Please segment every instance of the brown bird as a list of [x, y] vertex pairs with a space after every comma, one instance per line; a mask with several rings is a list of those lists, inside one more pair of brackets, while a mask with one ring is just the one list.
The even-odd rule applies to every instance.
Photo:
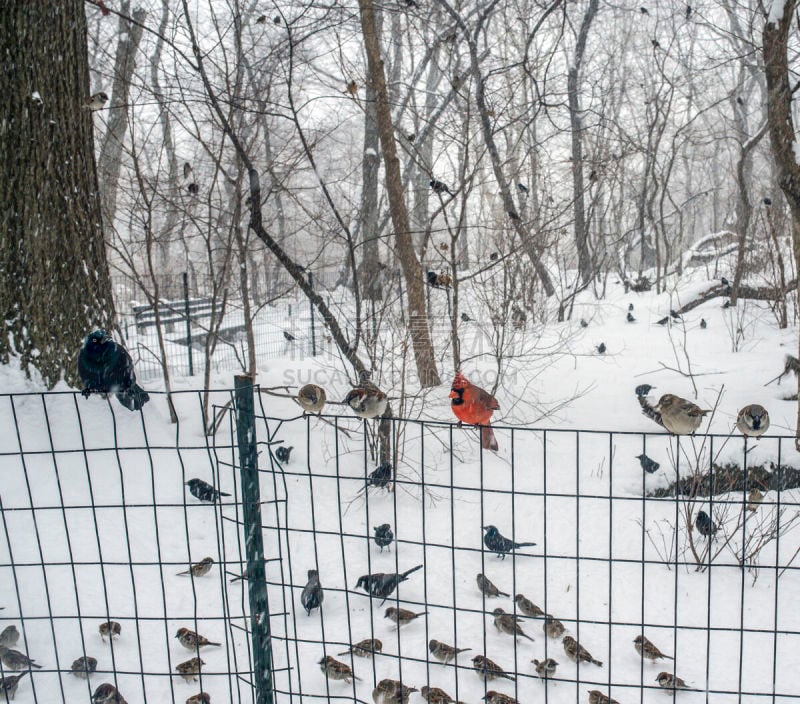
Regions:
[[763, 500], [764, 495], [757, 487], [753, 487], [750, 491], [748, 495], [748, 502], [746, 506], [746, 509], [751, 512], [755, 512]]
[[328, 679], [337, 680], [342, 680], [349, 684], [352, 679], [361, 680], [353, 672], [351, 668], [346, 664], [335, 659], [331, 656], [325, 656], [318, 663], [322, 672], [325, 674]]
[[202, 692], [191, 696], [187, 699], [185, 704], [211, 704], [211, 699], [210, 695], [206, 692]]
[[186, 682], [190, 683], [197, 680], [202, 667], [205, 663], [200, 657], [195, 657], [177, 665], [175, 669]]
[[478, 573], [476, 576], [476, 580], [478, 588], [485, 596], [490, 597], [504, 596], [506, 597], [510, 596], [509, 594], [501, 591], [482, 573]]
[[24, 670], [28, 670], [32, 668], [41, 669], [41, 666], [21, 652], [4, 646], [0, 646], [0, 660], [5, 668], [15, 671]]
[[662, 672], [658, 674], [656, 680], [661, 688], [670, 690], [679, 689], [691, 689], [684, 680], [667, 672]]
[[611, 698], [598, 690], [591, 690], [588, 694], [589, 700], [589, 704], [620, 704], [617, 700]]
[[351, 80], [347, 83], [346, 92], [354, 97], [358, 94], [358, 85], [355, 80]]
[[108, 95], [103, 91], [99, 91], [85, 100], [82, 106], [82, 110], [94, 111], [101, 110], [105, 105], [108, 100]]
[[515, 597], [515, 602], [519, 611], [524, 615], [530, 617], [535, 618], [543, 616], [546, 616], [545, 612], [522, 594], [517, 594]]
[[121, 635], [121, 624], [113, 620], [99, 624], [98, 630], [102, 640], [105, 642], [106, 638], [112, 639]]
[[538, 676], [543, 679], [551, 676], [555, 674], [558, 664], [559, 663], [552, 658], [547, 658], [541, 661], [535, 659], [530, 661], [534, 664]]
[[409, 698], [411, 693], [418, 691], [416, 688], [404, 685], [399, 681], [387, 678], [380, 681], [373, 690], [372, 695], [375, 704], [408, 704]]
[[338, 654], [339, 657], [347, 654], [352, 654], [359, 657], [373, 657], [374, 653], [380, 653], [382, 650], [382, 641], [376, 638], [371, 639], [364, 639], [356, 643], [351, 645], [349, 649]]
[[109, 683], [103, 683], [97, 687], [92, 697], [92, 704], [127, 704], [127, 702], [115, 686]]
[[546, 615], [543, 625], [543, 630], [548, 638], [561, 638], [566, 630], [566, 629], [562, 622], [552, 616]]
[[371, 383], [366, 383], [354, 388], [348, 393], [343, 402], [351, 408], [357, 417], [367, 419], [371, 419], [382, 415], [386, 410], [388, 403], [387, 395], [381, 391]]
[[398, 627], [408, 624], [420, 616], [429, 613], [425, 611], [417, 613], [406, 609], [394, 607], [388, 607], [385, 611], [384, 617], [389, 619], [396, 623]]
[[562, 643], [565, 652], [569, 658], [576, 662], [589, 662], [598, 666], [602, 666], [602, 662], [593, 658], [590, 653], [573, 638], [570, 636], [564, 636]]
[[471, 648], [457, 648], [432, 638], [429, 642], [429, 651], [435, 658], [445, 664], [447, 664], [453, 660], [454, 660], [458, 653], [459, 653], [471, 650]]
[[0, 680], [0, 697], [5, 701], [14, 700], [17, 689], [20, 681], [28, 672], [21, 673], [23, 674], [7, 676], [1, 679]]
[[211, 557], [206, 557], [199, 562], [192, 565], [189, 570], [177, 574], [177, 576], [185, 576], [190, 574], [194, 577], [200, 577], [209, 573], [214, 563], [214, 559]]
[[636, 650], [639, 655], [654, 662], [659, 659], [667, 659], [674, 660], [674, 658], [661, 652], [648, 638], [642, 635], [638, 635], [633, 642]]
[[431, 704], [457, 704], [456, 700], [455, 700], [443, 690], [437, 687], [433, 687], [423, 686], [420, 690], [421, 697]]
[[518, 704], [517, 700], [510, 696], [490, 689], [482, 699], [484, 700], [489, 704]]
[[323, 388], [315, 384], [309, 384], [303, 386], [298, 392], [296, 399], [298, 403], [306, 413], [315, 413], [319, 414], [322, 410], [326, 403], [327, 398], [326, 393]]
[[672, 394], [663, 394], [655, 407], [659, 413], [664, 427], [670, 432], [677, 435], [685, 435], [692, 434], [700, 427], [703, 417], [711, 411], [702, 409], [692, 402]]
[[479, 677], [488, 682], [494, 679], [503, 678], [515, 681], [514, 677], [506, 673], [499, 665], [483, 655], [477, 655], [472, 659], [473, 667]]
[[758, 404], [751, 404], [741, 409], [738, 414], [737, 419], [737, 428], [743, 435], [751, 437], [758, 437], [766, 433], [770, 425], [769, 415], [766, 409], [762, 406]]
[[84, 656], [77, 659], [71, 664], [71, 670], [73, 675], [81, 679], [88, 679], [90, 674], [96, 672], [97, 666], [97, 661], [95, 658], [88, 656]]
[[208, 641], [208, 639], [201, 635], [184, 627], [177, 630], [176, 636], [183, 647], [193, 651], [205, 646], [221, 646], [221, 643]]
[[521, 636], [534, 642], [534, 639], [526, 634], [522, 629], [518, 622], [518, 618], [511, 614], [506, 613], [503, 609], [499, 607], [493, 610], [494, 620], [494, 624], [498, 631], [515, 637]]

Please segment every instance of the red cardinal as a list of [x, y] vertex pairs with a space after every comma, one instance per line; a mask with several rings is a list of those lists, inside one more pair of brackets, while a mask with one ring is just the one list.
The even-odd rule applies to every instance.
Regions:
[[454, 378], [449, 396], [452, 400], [451, 407], [459, 421], [481, 426], [481, 444], [484, 449], [498, 450], [498, 445], [489, 421], [495, 410], [499, 410], [499, 403], [493, 396], [484, 390], [472, 384], [459, 370]]

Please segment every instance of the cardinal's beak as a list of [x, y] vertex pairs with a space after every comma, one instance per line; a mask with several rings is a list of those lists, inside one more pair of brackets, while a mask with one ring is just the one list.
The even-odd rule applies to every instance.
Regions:
[[449, 395], [449, 398], [456, 398], [458, 397], [458, 393], [455, 390], [451, 389], [451, 391]]

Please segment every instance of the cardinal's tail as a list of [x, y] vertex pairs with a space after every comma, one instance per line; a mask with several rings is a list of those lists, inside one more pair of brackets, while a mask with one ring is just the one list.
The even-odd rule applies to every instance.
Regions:
[[495, 451], [499, 449], [497, 441], [492, 429], [490, 426], [481, 426], [481, 444], [483, 449], [487, 449]]
[[116, 395], [117, 400], [125, 407], [132, 411], [140, 411], [145, 403], [150, 399], [149, 394], [137, 384], [134, 384], [127, 389], [118, 391]]

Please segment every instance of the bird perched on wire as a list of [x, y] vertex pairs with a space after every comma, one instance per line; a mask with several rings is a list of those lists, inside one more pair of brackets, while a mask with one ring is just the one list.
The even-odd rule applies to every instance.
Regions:
[[29, 658], [24, 654], [19, 651], [2, 646], [0, 646], [0, 660], [5, 668], [15, 671], [32, 668], [41, 669], [42, 666], [35, 663], [35, 661]]
[[101, 623], [98, 627], [98, 631], [101, 636], [101, 638], [105, 643], [106, 637], [110, 640], [116, 637], [119, 637], [121, 633], [121, 623], [111, 620]]
[[694, 526], [700, 534], [706, 537], [711, 537], [717, 532], [718, 526], [714, 523], [710, 517], [705, 511], [701, 510], [698, 514], [696, 520], [695, 518]]
[[441, 688], [424, 686], [420, 690], [421, 697], [429, 703], [427, 704], [457, 704], [456, 700], [455, 700]]
[[565, 652], [569, 658], [576, 662], [588, 662], [601, 667], [603, 663], [593, 658], [590, 653], [573, 638], [570, 636], [564, 636], [562, 643]]
[[736, 425], [738, 430], [744, 435], [750, 437], [759, 437], [769, 430], [770, 422], [769, 415], [766, 409], [762, 406], [758, 404], [750, 404], [739, 411]]
[[524, 615], [533, 618], [537, 618], [546, 615], [544, 611], [521, 593], [515, 596], [515, 602], [519, 611]]
[[473, 667], [477, 674], [487, 682], [496, 679], [502, 678], [515, 681], [515, 678], [503, 670], [499, 665], [488, 658], [484, 655], [477, 655], [472, 658]]
[[373, 487], [389, 489], [393, 478], [394, 468], [392, 462], [385, 462], [380, 465], [367, 476], [366, 485], [368, 487]]
[[350, 654], [360, 657], [373, 657], [374, 653], [382, 653], [382, 640], [375, 638], [371, 638], [365, 639], [351, 645], [349, 649], [337, 654], [339, 656]]
[[203, 692], [193, 695], [186, 699], [185, 704], [211, 704], [211, 699], [210, 694], [206, 692]]
[[703, 417], [710, 412], [685, 399], [672, 394], [665, 394], [660, 397], [655, 409], [660, 415], [663, 426], [671, 433], [678, 435], [684, 435], [693, 434], [701, 425]]
[[181, 645], [188, 650], [197, 651], [199, 648], [207, 646], [221, 646], [221, 643], [209, 641], [207, 638], [187, 628], [183, 627], [176, 632], [175, 638], [178, 638]]
[[349, 665], [337, 660], [331, 656], [324, 656], [318, 663], [322, 672], [325, 674], [328, 679], [337, 680], [342, 680], [349, 684], [354, 679], [360, 681], [359, 677], [355, 676]]
[[85, 100], [82, 106], [82, 110], [97, 111], [102, 109], [108, 101], [109, 97], [104, 91], [99, 91]]
[[431, 189], [435, 192], [439, 194], [447, 193], [452, 196], [453, 195], [446, 184], [440, 181], [435, 179], [431, 179], [429, 183]]
[[656, 472], [659, 468], [660, 464], [647, 456], [647, 455], [643, 453], [635, 457], [639, 460], [642, 470], [649, 474]]
[[509, 695], [492, 690], [486, 692], [486, 695], [481, 699], [486, 701], [489, 704], [518, 704], [518, 701]]
[[550, 615], [546, 615], [543, 624], [543, 630], [546, 636], [554, 639], [561, 638], [565, 632], [566, 628], [561, 621]]
[[459, 425], [466, 423], [480, 426], [481, 440], [482, 449], [498, 450], [498, 444], [490, 424], [490, 420], [495, 410], [499, 410], [500, 406], [496, 398], [484, 390], [470, 382], [459, 370], [453, 380], [449, 397], [451, 401], [451, 409], [459, 421]]
[[390, 525], [387, 523], [373, 528], [374, 534], [374, 541], [382, 553], [384, 547], [390, 548], [391, 545], [394, 539], [394, 535]]
[[667, 659], [674, 660], [673, 657], [665, 654], [646, 637], [644, 635], [640, 635], [635, 638], [633, 642], [636, 650], [639, 655], [644, 658], [654, 662], [659, 659]]
[[83, 656], [73, 661], [71, 667], [71, 671], [73, 675], [81, 679], [87, 680], [91, 674], [96, 672], [98, 660], [90, 656]]
[[354, 388], [348, 393], [343, 402], [351, 408], [356, 416], [366, 419], [371, 419], [383, 415], [386, 410], [388, 403], [387, 395], [372, 384], [367, 382]]
[[683, 679], [667, 672], [660, 672], [657, 677], [656, 680], [661, 688], [673, 690], [676, 689], [691, 689]]
[[753, 487], [748, 494], [748, 501], [746, 505], [746, 509], [750, 512], [755, 512], [763, 501], [764, 495], [757, 487]]
[[384, 617], [396, 623], [398, 630], [401, 626], [409, 624], [420, 616], [428, 614], [427, 610], [419, 613], [407, 609], [395, 607], [388, 607], [385, 611]]
[[29, 672], [24, 672], [19, 675], [10, 675], [0, 679], [0, 699], [7, 702], [8, 701], [14, 700], [20, 681]]
[[187, 576], [191, 575], [192, 577], [197, 578], [204, 576], [210, 572], [214, 564], [214, 559], [211, 557], [205, 557], [200, 561], [191, 565], [190, 569], [179, 573], [175, 576]]
[[296, 337], [291, 333], [285, 330], [284, 329], [283, 334], [283, 335], [287, 342], [292, 342], [296, 341]]
[[315, 384], [305, 384], [298, 392], [296, 399], [298, 403], [306, 413], [315, 413], [319, 414], [325, 406], [327, 399], [326, 393], [323, 388]]
[[189, 491], [194, 497], [203, 502], [214, 503], [224, 496], [228, 498], [231, 494], [216, 490], [213, 486], [198, 478], [193, 478], [184, 483], [189, 487]]
[[536, 659], [531, 660], [532, 664], [534, 664], [537, 675], [543, 679], [553, 676], [556, 672], [558, 666], [558, 662], [552, 658], [547, 658], [541, 661]]
[[200, 657], [195, 657], [177, 665], [175, 669], [184, 680], [189, 683], [197, 680], [202, 668], [205, 663]]
[[20, 633], [15, 625], [8, 625], [0, 634], [0, 646], [11, 647], [15, 646], [18, 642], [20, 638]]
[[115, 686], [109, 683], [103, 683], [96, 688], [92, 696], [92, 704], [128, 704], [125, 699]]
[[314, 608], [320, 608], [324, 599], [324, 593], [319, 580], [318, 570], [313, 569], [309, 569], [307, 573], [307, 582], [301, 594], [301, 603], [306, 612], [309, 617], [311, 612]]
[[493, 610], [494, 624], [497, 630], [503, 633], [516, 637], [521, 636], [533, 642], [533, 638], [525, 633], [519, 624], [519, 618], [511, 614], [506, 613], [503, 609], [498, 607]]
[[282, 463], [288, 463], [290, 459], [290, 455], [292, 450], [293, 450], [293, 446], [286, 447], [282, 445], [276, 448], [275, 455], [277, 460]]
[[503, 536], [494, 525], [489, 525], [482, 528], [486, 532], [483, 539], [484, 544], [488, 550], [494, 553], [499, 557], [505, 560], [505, 556], [512, 551], [524, 547], [531, 547], [537, 544], [534, 542], [515, 542]]
[[476, 582], [479, 590], [487, 597], [493, 597], [502, 596], [506, 597], [511, 596], [508, 594], [499, 590], [494, 583], [490, 580], [482, 573], [478, 573], [476, 576]]
[[378, 573], [363, 575], [358, 579], [355, 589], [361, 588], [367, 593], [374, 597], [382, 598], [384, 600], [391, 595], [400, 583], [407, 580], [412, 573], [422, 568], [422, 564], [402, 573]]
[[117, 344], [105, 330], [97, 329], [90, 333], [86, 338], [78, 356], [78, 374], [84, 385], [82, 395], [86, 398], [95, 393], [106, 395], [113, 393], [121, 404], [132, 411], [139, 411], [150, 398], [148, 393], [137, 384], [131, 357], [125, 348]]
[[598, 690], [590, 690], [588, 696], [589, 704], [620, 704], [617, 700], [611, 698]]
[[455, 647], [435, 639], [431, 639], [429, 642], [429, 651], [436, 659], [445, 664], [447, 664], [453, 660], [459, 653], [471, 650], [470, 648], [455, 648]]
[[413, 687], [404, 685], [401, 681], [385, 678], [378, 682], [372, 693], [375, 704], [408, 704], [409, 698], [412, 693], [419, 690]]

